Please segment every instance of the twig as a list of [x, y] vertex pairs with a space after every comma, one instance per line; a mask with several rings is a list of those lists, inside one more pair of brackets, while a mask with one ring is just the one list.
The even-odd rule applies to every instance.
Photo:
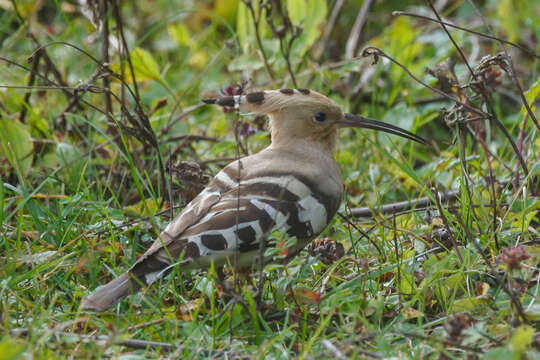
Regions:
[[[41, 57], [41, 53], [37, 54], [32, 60], [32, 66], [30, 76], [28, 82], [28, 86], [33, 86]], [[28, 91], [25, 96], [24, 99], [21, 109], [19, 117], [19, 121], [22, 123], [25, 123], [25, 119], [29, 105], [30, 97], [32, 92]]]
[[[357, 218], [363, 218], [372, 217], [374, 212], [384, 214], [393, 214], [417, 208], [424, 208], [430, 205], [433, 205], [433, 201], [428, 197], [423, 197], [412, 201], [403, 201], [387, 204], [385, 204], [378, 208], [363, 207], [359, 208], [350, 208], [350, 216]], [[457, 191], [450, 191], [439, 194], [441, 201], [453, 201], [457, 200], [459, 192]]]
[[[128, 64], [131, 74], [132, 81], [134, 89], [136, 102], [138, 103], [140, 98], [139, 93], [138, 86], [133, 65], [131, 59], [128, 46], [125, 37], [123, 29], [123, 22], [121, 12], [118, 5], [118, 0], [113, 0], [112, 5], [113, 15], [116, 20], [117, 24], [117, 29], [122, 45], [120, 48], [124, 51]], [[125, 87], [129, 88], [128, 86]]]
[[[51, 60], [47, 52], [43, 51], [41, 55], [43, 58], [47, 66], [51, 71], [57, 82], [62, 86], [66, 86], [67, 84], [63, 79], [59, 70]], [[15, 0], [10, 0], [14, 11], [22, 25], [29, 31], [27, 33], [30, 38], [35, 44], [35, 45], [39, 47], [41, 46], [39, 42], [35, 36], [30, 30], [26, 24], [26, 22], [19, 11]], [[73, 96], [69, 92], [65, 92], [66, 95]]]
[[316, 61], [319, 62], [325, 51], [327, 47], [329, 42], [330, 36], [335, 26], [338, 17], [345, 1], [346, 0], [336, 0], [328, 22], [325, 27], [324, 33], [317, 50], [317, 54], [315, 57]]
[[[467, 67], [472, 77], [479, 86], [480, 93], [483, 98], [489, 113], [489, 118], [494, 121], [497, 126], [507, 138], [511, 144], [526, 174], [528, 175], [528, 170], [524, 160], [517, 146], [511, 136], [496, 115], [490, 98], [487, 94], [484, 88], [483, 83], [478, 81], [478, 78], [461, 49], [453, 38], [446, 26], [443, 22], [438, 12], [432, 4], [431, 0], [426, 0], [429, 5], [436, 16], [441, 26], [449, 38]], [[528, 104], [525, 98], [518, 81], [516, 85], [520, 90], [524, 104], [528, 109]], [[534, 121], [540, 132], [540, 127], [535, 118]], [[509, 58], [506, 60], [512, 65]]]
[[393, 11], [392, 14], [394, 16], [407, 16], [419, 18], [439, 23], [456, 29], [474, 34], [483, 37], [498, 41], [512, 46], [519, 49], [524, 52], [536, 58], [540, 59], [540, 56], [529, 49], [525, 47], [507, 40], [488, 34], [483, 33], [469, 29], [446, 22], [442, 21], [426, 16], [418, 14], [402, 11]]
[[[443, 339], [442, 340], [439, 336], [437, 341], [443, 344], [451, 346], [460, 349], [471, 352], [479, 353], [483, 353], [483, 350], [475, 347], [460, 344], [460, 343]], [[408, 332], [404, 332], [398, 331], [399, 332], [394, 332], [398, 335], [402, 335], [400, 336], [415, 338], [420, 339], [426, 341], [432, 341], [435, 339], [432, 337], [430, 337], [418, 334]]]
[[[378, 48], [373, 46], [367, 46], [362, 52], [361, 57], [374, 56], [374, 63], [378, 62], [378, 57], [381, 56], [389, 60], [400, 67], [414, 80], [427, 88], [440, 95], [450, 100], [455, 102], [460, 105], [467, 110], [476, 114], [484, 118], [489, 118], [491, 114], [488, 114], [458, 99], [453, 97], [442, 91], [424, 82], [410, 72], [410, 70], [402, 64], [388, 55]], [[355, 58], [352, 60], [357, 60], [361, 58], [359, 57]]]
[[267, 56], [264, 49], [260, 35], [259, 30], [259, 25], [261, 18], [263, 7], [262, 1], [259, 1], [258, 12], [256, 15], [252, 2], [254, 0], [241, 0], [246, 6], [250, 12], [254, 27], [255, 31], [255, 34], [258, 46], [262, 56], [266, 72], [272, 83], [274, 80], [274, 76], [271, 68], [268, 62]]
[[[509, 65], [508, 71], [517, 89], [520, 96], [522, 102], [526, 109], [529, 116], [534, 123], [540, 133], [540, 125], [537, 120], [535, 115], [527, 101], [520, 83], [515, 73], [515, 69], [512, 60], [507, 51], [503, 41], [497, 38], [503, 50], [506, 61]], [[469, 3], [477, 13], [488, 30], [492, 33], [491, 27], [481, 12], [480, 13], [475, 4], [470, 0], [468, 0]], [[539, 56], [534, 55], [535, 57], [540, 58]]]
[[[512, 303], [516, 309], [519, 315], [524, 323], [529, 324], [529, 322], [526, 316], [522, 305], [520, 301], [516, 296], [513, 290], [507, 286], [506, 282], [499, 276], [497, 269], [494, 268], [491, 261], [480, 247], [477, 241], [472, 236], [469, 231], [468, 227], [464, 225], [459, 217], [456, 217], [456, 219], [460, 224], [464, 230], [466, 235], [469, 242], [473, 244], [477, 252], [482, 258], [484, 262], [489, 268], [491, 274], [498, 284], [509, 297]], [[480, 232], [479, 236], [483, 235]]]
[[[108, 9], [108, 4], [109, 0], [101, 0], [99, 8], [100, 8], [100, 15], [103, 22], [102, 25], [102, 37], [101, 42], [102, 62], [105, 67], [108, 67], [109, 63], [109, 32]], [[105, 108], [107, 114], [107, 118], [110, 123], [108, 127], [109, 132], [114, 136], [112, 116], [113, 112], [110, 91], [110, 82], [107, 72], [102, 75], [103, 87], [109, 91], [104, 92]]]
[[346, 44], [345, 58], [350, 59], [354, 57], [358, 44], [362, 30], [366, 22], [368, 12], [374, 0], [364, 0], [360, 11], [357, 16], [354, 24]]
[[441, 200], [438, 193], [437, 188], [438, 187], [434, 186], [433, 185], [432, 190], [435, 196], [437, 208], [438, 208], [439, 214], [442, 220], [451, 241], [455, 249], [459, 259], [462, 264], [463, 262], [463, 258], [460, 253], [458, 245], [452, 232], [447, 219], [443, 211], [443, 209], [441, 205]]
[[398, 291], [398, 308], [400, 309], [402, 308], [402, 304], [401, 281], [401, 267], [399, 255], [399, 248], [397, 238], [396, 213], [395, 215], [394, 213], [392, 217], [393, 233], [394, 247], [396, 260], [397, 274], [397, 283], [396, 287]]
[[179, 140], [183, 140], [187, 142], [196, 141], [202, 141], [217, 142], [220, 140], [216, 138], [204, 135], [192, 134], [184, 134], [175, 136], [168, 138], [163, 142], [174, 142]]
[[[295, 26], [292, 24], [287, 12], [282, 9], [282, 1], [274, 1], [266, 3], [266, 20], [271, 29], [273, 35], [279, 39], [280, 45], [280, 50], [285, 60], [287, 66], [287, 70], [295, 88], [299, 87], [297, 86], [296, 77], [292, 68], [290, 58], [292, 45], [297, 38], [302, 34], [302, 30], [299, 26]], [[283, 25], [279, 26], [276, 26], [271, 15], [275, 7], [281, 17]], [[290, 38], [286, 40], [287, 33], [290, 33]]]
[[[43, 75], [38, 72], [34, 72], [29, 68], [14, 61], [4, 57], [0, 55], [0, 60], [1, 60], [10, 64], [18, 67], [27, 71], [31, 73], [35, 73], [39, 77], [44, 80], [52, 86], [47, 88], [43, 87], [38, 87], [34, 86], [30, 87], [26, 86], [2, 86], [7, 88], [11, 87], [16, 88], [35, 88], [52, 89], [61, 90], [68, 93], [70, 97], [74, 96], [73, 93], [69, 92], [69, 89], [74, 89], [75, 91], [78, 87], [60, 85]], [[84, 104], [101, 113], [105, 115], [105, 111], [86, 101], [81, 99]]]
[[[135, 349], [156, 349], [160, 348], [164, 351], [171, 352], [176, 346], [169, 343], [143, 340], [131, 338], [118, 341], [113, 336], [99, 335], [78, 334], [70, 332], [55, 332], [51, 335], [69, 336], [70, 337], [76, 336], [80, 342], [102, 342], [107, 344], [124, 346]], [[193, 348], [189, 352], [202, 354], [203, 356], [220, 357], [226, 357], [228, 353], [224, 351]], [[18, 328], [10, 331], [11, 335], [21, 337], [28, 336], [30, 332], [27, 328]]]
[[[489, 182], [491, 186], [493, 212], [493, 233], [496, 249], [499, 252], [500, 248], [498, 240], [497, 229], [497, 211], [498, 213], [497, 204], [497, 199], [495, 187], [495, 178], [492, 164], [490, 156], [486, 142], [479, 128], [478, 122], [476, 125], [476, 130], [480, 144], [481, 144], [487, 162], [490, 180]], [[521, 153], [521, 147], [520, 149]]]
[[400, 67], [412, 78], [417, 82], [435, 92], [453, 101], [458, 104], [463, 108], [480, 116], [478, 119], [484, 118], [493, 120], [497, 126], [503, 133], [511, 145], [525, 173], [528, 175], [529, 172], [526, 164], [514, 141], [508, 131], [495, 114], [489, 102], [486, 103], [489, 113], [484, 112], [477, 108], [471, 106], [465, 102], [453, 97], [438, 89], [422, 81], [411, 73], [409, 69], [388, 55], [378, 48], [371, 46], [367, 46], [362, 53], [362, 57], [373, 56], [375, 64], [378, 60], [378, 57], [381, 56], [389, 60]]
[[[525, 97], [520, 82], [516, 75], [512, 60], [508, 53], [504, 44], [507, 44], [515, 47], [539, 59], [540, 59], [540, 55], [538, 55], [526, 48], [517, 44], [505, 40], [490, 34], [481, 33], [442, 21], [442, 20], [435, 9], [433, 9], [438, 19], [434, 19], [429, 17], [411, 13], [398, 11], [393, 12], [393, 15], [404, 15], [416, 17], [439, 23], [445, 30], [449, 34], [445, 26], [455, 27], [454, 28], [481, 36], [499, 41], [503, 50], [506, 62], [509, 64], [508, 72], [518, 90], [522, 102], [535, 125], [540, 133], [540, 126]], [[483, 15], [477, 8], [473, 1], [468, 0], [469, 4], [474, 8], [476, 13], [482, 20], [487, 29], [492, 33], [491, 27]]]

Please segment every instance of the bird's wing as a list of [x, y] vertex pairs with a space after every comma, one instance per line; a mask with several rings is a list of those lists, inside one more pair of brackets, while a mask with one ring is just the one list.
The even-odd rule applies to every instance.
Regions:
[[329, 214], [324, 202], [314, 196], [311, 188], [292, 175], [281, 176], [245, 178], [234, 188], [223, 194], [220, 199], [211, 206], [204, 216], [187, 228], [164, 248], [154, 253], [153, 260], [161, 264], [174, 264], [184, 251], [182, 259], [183, 268], [202, 267], [213, 261], [217, 264], [227, 262], [227, 258], [237, 254], [241, 258], [243, 266], [254, 259], [243, 255], [259, 248], [261, 241], [265, 240], [268, 234], [275, 231], [285, 231], [290, 235], [302, 240], [309, 239], [321, 232], [327, 226]]
[[237, 186], [238, 182], [233, 173], [233, 162], [219, 172], [202, 192], [197, 196], [174, 218], [162, 232], [159, 237], [137, 262], [140, 263], [158, 251], [168, 247], [171, 243], [180, 238], [185, 230], [196, 223], [207, 214], [212, 207], [219, 202], [223, 194]]

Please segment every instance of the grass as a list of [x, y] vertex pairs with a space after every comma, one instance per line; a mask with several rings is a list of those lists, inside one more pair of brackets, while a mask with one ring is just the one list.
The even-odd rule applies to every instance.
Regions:
[[[404, 70], [384, 60], [373, 66], [370, 58], [344, 61], [345, 44], [361, 5], [346, 1], [320, 59], [315, 58], [336, 1], [289, 1], [283, 10], [293, 24], [302, 25], [303, 33], [292, 41], [289, 65], [275, 34], [263, 15], [257, 28], [274, 80], [269, 80], [249, 10], [239, 1], [160, 1], [130, 4], [108, 3], [108, 8], [82, 8], [69, 2], [10, 2], [0, 14], [3, 71], [0, 75], [0, 186], [0, 359], [28, 358], [175, 357], [202, 358], [486, 358], [536, 358], [539, 354], [539, 215], [540, 142], [537, 128], [523, 107], [512, 77], [495, 63], [482, 74], [481, 89], [464, 86], [445, 88], [443, 82], [455, 76], [460, 85], [470, 85], [469, 71], [444, 31], [434, 23], [390, 13], [395, 10], [430, 11], [426, 3], [397, 4], [384, 2], [371, 9], [360, 44], [377, 46], [423, 81], [491, 115], [491, 120], [450, 123], [452, 119], [466, 120], [470, 112], [451, 111], [453, 101], [434, 99], [435, 94], [411, 79]], [[347, 130], [341, 134], [336, 154], [347, 190], [339, 213], [323, 234], [318, 250], [304, 251], [289, 263], [278, 262], [267, 266], [260, 300], [256, 295], [259, 272], [232, 293], [218, 282], [215, 269], [182, 273], [178, 269], [155, 285], [101, 314], [79, 311], [79, 302], [93, 289], [125, 271], [148, 248], [159, 232], [228, 160], [237, 156], [238, 146], [233, 133], [236, 116], [211, 107], [195, 107], [202, 97], [248, 78], [252, 89], [292, 87], [289, 68], [294, 69], [297, 84], [327, 94], [345, 109], [401, 126], [430, 139], [429, 148], [370, 131]], [[538, 55], [540, 32], [533, 0], [510, 9], [506, 0], [485, 3], [480, 9], [497, 35], [525, 46]], [[534, 107], [539, 93], [538, 58], [508, 47], [527, 101]], [[439, 194], [451, 189], [459, 191], [458, 200], [393, 215], [379, 212], [380, 205]], [[476, 70], [483, 56], [501, 51], [500, 44], [460, 32], [451, 32]], [[238, 139], [250, 154], [259, 151], [270, 142], [261, 119], [241, 117], [242, 124], [252, 130]], [[104, 42], [108, 43], [112, 74], [79, 50], [59, 42], [34, 55], [36, 77], [31, 80], [27, 58], [41, 45], [62, 41], [79, 47], [101, 62]], [[467, 28], [477, 17], [467, 1], [441, 9], [441, 16]], [[503, 125], [519, 148], [530, 174], [526, 176], [509, 141], [496, 125], [495, 116]], [[90, 21], [93, 10], [97, 26], [108, 16], [110, 36], [107, 41]], [[372, 216], [360, 219], [350, 216], [350, 208], [371, 206]], [[450, 57], [456, 68], [438, 67], [438, 79], [424, 72], [425, 66], [434, 69]], [[183, 134], [206, 135], [196, 140], [168, 141]], [[286, 20], [274, 7], [271, 16], [276, 26]], [[288, 46], [293, 30], [286, 27], [282, 45]], [[291, 241], [276, 234], [276, 244], [283, 246]], [[338, 258], [335, 243], [343, 244], [345, 255]], [[130, 52], [117, 50], [124, 36]], [[112, 106], [107, 105], [106, 94], [112, 94]], [[522, 30], [518, 35], [513, 30], [517, 23]]]

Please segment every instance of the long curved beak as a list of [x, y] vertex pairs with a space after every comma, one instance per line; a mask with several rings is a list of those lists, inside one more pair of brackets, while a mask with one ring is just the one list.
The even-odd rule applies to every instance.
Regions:
[[351, 127], [366, 128], [385, 132], [403, 137], [417, 142], [423, 144], [427, 144], [426, 140], [419, 136], [399, 127], [386, 123], [369, 118], [358, 115], [346, 113], [345, 112], [343, 120], [339, 122], [339, 128]]

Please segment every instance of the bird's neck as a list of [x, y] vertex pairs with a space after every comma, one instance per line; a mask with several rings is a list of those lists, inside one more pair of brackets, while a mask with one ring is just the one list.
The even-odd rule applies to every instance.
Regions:
[[291, 129], [281, 129], [271, 123], [270, 122], [271, 143], [271, 147], [275, 149], [282, 149], [292, 151], [314, 151], [324, 153], [331, 157], [336, 147], [337, 132], [326, 132], [323, 134], [313, 134], [311, 137], [301, 133], [295, 133], [295, 131]]

